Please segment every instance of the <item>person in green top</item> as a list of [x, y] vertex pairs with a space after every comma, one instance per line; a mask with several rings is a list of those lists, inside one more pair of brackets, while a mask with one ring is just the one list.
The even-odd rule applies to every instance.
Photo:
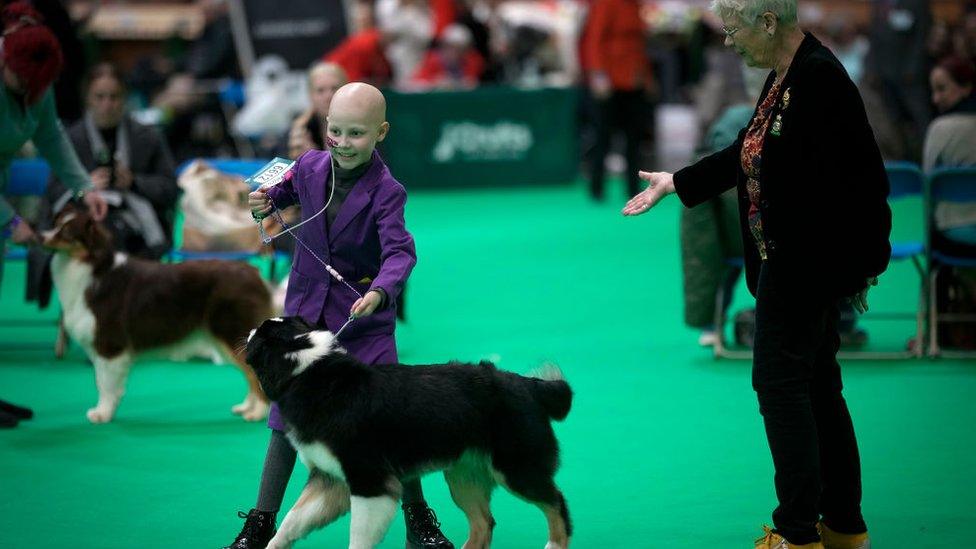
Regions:
[[[3, 73], [0, 89], [0, 194], [7, 188], [9, 177], [9, 168], [14, 156], [30, 139], [63, 183], [79, 193], [96, 218], [101, 219], [106, 211], [106, 202], [97, 192], [93, 192], [89, 176], [80, 163], [57, 117], [51, 84], [62, 66], [62, 55], [59, 44], [51, 31], [41, 24], [40, 15], [25, 3], [19, 2], [6, 6], [2, 11], [3, 34], [0, 46], [0, 67]], [[10, 204], [0, 197], [0, 225], [14, 242], [29, 243], [36, 239], [33, 230], [17, 216]]]
[[[57, 117], [51, 84], [62, 66], [62, 55], [59, 44], [51, 31], [41, 24], [41, 16], [26, 3], [17, 2], [4, 7], [1, 13], [3, 32], [0, 42], [0, 68], [2, 75], [0, 86], [0, 281], [2, 281], [3, 253], [8, 238], [16, 243], [26, 244], [36, 242], [37, 236], [29, 225], [20, 219], [10, 204], [2, 196], [8, 185], [10, 165], [14, 157], [27, 141], [31, 140], [62, 182], [80, 195], [96, 219], [101, 220], [107, 211], [107, 203], [93, 188], [88, 175], [80, 163]], [[0, 427], [14, 427], [19, 420], [31, 418], [32, 412], [28, 409], [15, 406], [0, 400]]]

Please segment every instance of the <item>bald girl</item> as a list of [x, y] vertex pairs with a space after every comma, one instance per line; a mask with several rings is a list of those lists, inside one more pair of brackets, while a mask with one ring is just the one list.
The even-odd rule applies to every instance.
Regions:
[[[303, 223], [323, 214], [317, 225], [305, 225], [299, 234], [313, 244], [297, 247], [285, 303], [285, 315], [299, 315], [308, 322], [344, 333], [339, 341], [350, 355], [367, 364], [395, 364], [398, 360], [395, 337], [397, 300], [416, 261], [416, 248], [404, 220], [406, 192], [374, 149], [388, 134], [385, 99], [379, 89], [361, 82], [340, 87], [331, 99], [325, 135], [330, 151], [308, 150], [297, 160], [290, 176], [275, 186], [253, 192], [249, 197], [253, 215], [259, 219], [275, 209], [301, 203]], [[348, 510], [348, 506], [322, 504], [337, 485], [320, 482], [322, 477], [314, 475], [275, 533], [275, 523], [296, 458], [296, 451], [285, 436], [286, 420], [277, 405], [273, 403], [268, 423], [272, 430], [256, 504], [235, 541], [223, 549], [244, 549], [262, 547], [288, 547], [307, 533], [330, 522]], [[426, 505], [419, 477], [401, 482], [402, 494], [391, 484], [390, 492], [360, 499], [361, 511], [353, 510], [352, 546], [376, 546], [384, 531], [355, 527], [368, 515], [385, 529], [394, 514], [400, 497], [406, 526], [406, 546], [412, 549], [455, 549], [441, 531], [435, 513]], [[343, 274], [361, 286], [353, 292], [336, 283], [327, 284], [329, 274], [324, 272], [312, 277], [308, 273], [324, 262], [323, 257], [330, 258]]]
[[384, 140], [389, 130], [389, 124], [386, 120], [386, 101], [380, 90], [368, 84], [357, 82], [342, 86], [334, 95], [329, 110], [327, 130], [327, 141], [337, 163], [344, 169], [353, 169], [368, 161], [371, 157], [377, 143]]

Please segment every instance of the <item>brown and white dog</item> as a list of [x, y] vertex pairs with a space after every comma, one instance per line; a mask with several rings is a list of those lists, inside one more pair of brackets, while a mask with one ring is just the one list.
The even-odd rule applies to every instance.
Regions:
[[70, 205], [56, 216], [54, 228], [43, 233], [43, 245], [55, 251], [52, 263], [53, 280], [61, 303], [66, 331], [86, 352], [94, 365], [99, 396], [97, 404], [86, 412], [92, 424], [111, 421], [123, 395], [127, 376], [133, 361], [141, 357], [185, 360], [194, 356], [205, 356], [233, 363], [241, 369], [248, 383], [247, 396], [231, 410], [251, 422], [266, 417], [269, 405], [253, 371], [245, 362], [242, 347], [248, 333], [272, 313], [271, 294], [255, 267], [237, 262], [212, 260], [170, 264], [133, 258], [114, 249], [110, 233], [87, 213]]

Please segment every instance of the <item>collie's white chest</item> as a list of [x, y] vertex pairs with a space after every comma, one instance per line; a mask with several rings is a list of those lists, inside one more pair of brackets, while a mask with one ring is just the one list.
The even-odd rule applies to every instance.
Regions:
[[288, 437], [298, 453], [300, 458], [305, 466], [310, 469], [314, 467], [327, 474], [344, 481], [345, 477], [341, 464], [337, 458], [325, 444], [318, 442], [307, 444], [300, 443], [293, 437], [289, 433]]
[[84, 347], [90, 347], [94, 341], [96, 321], [92, 312], [85, 300], [85, 292], [93, 280], [92, 266], [63, 254], [55, 254], [52, 260], [52, 276], [63, 311], [65, 328], [70, 337]]

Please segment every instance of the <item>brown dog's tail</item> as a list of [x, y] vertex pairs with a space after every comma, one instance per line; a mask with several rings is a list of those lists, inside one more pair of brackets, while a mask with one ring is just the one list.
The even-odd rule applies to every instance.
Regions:
[[566, 418], [571, 407], [573, 392], [569, 385], [565, 380], [560, 369], [555, 364], [548, 364], [529, 374], [530, 390], [535, 399], [553, 420], [560, 421]]

